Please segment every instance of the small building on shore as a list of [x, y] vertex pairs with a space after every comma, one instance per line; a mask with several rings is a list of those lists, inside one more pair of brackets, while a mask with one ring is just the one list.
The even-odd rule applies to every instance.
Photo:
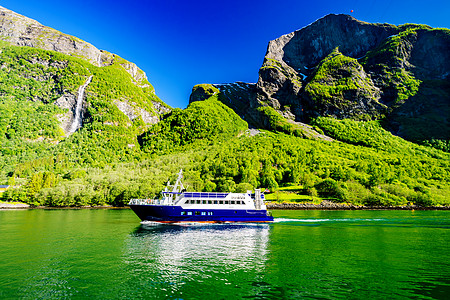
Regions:
[[0, 185], [0, 193], [4, 192], [11, 187], [8, 185]]

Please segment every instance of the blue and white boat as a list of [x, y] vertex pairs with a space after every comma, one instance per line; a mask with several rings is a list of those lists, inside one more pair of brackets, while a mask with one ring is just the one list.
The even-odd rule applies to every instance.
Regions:
[[179, 171], [176, 183], [171, 186], [169, 181], [164, 191], [162, 191], [162, 199], [131, 199], [129, 203], [130, 207], [143, 222], [171, 223], [194, 222], [214, 223], [237, 222], [272, 222], [273, 218], [267, 210], [264, 201], [264, 194], [257, 188], [253, 194], [251, 190], [246, 193], [227, 193], [205, 192], [187, 192], [181, 181], [182, 177], [182, 170]]

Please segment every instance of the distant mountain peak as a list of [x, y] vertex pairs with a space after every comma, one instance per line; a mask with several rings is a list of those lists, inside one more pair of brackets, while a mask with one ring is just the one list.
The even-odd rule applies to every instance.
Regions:
[[41, 24], [37, 21], [16, 13], [10, 10], [0, 6], [0, 39], [18, 46], [26, 46], [55, 51], [74, 56], [82, 57], [91, 63], [98, 66], [102, 66], [102, 56], [101, 51], [92, 45], [78, 38], [61, 32]]
[[[449, 139], [450, 89], [450, 29], [435, 29], [426, 25], [408, 24], [396, 26], [391, 24], [367, 23], [345, 14], [329, 14], [298, 30], [281, 36], [269, 42], [263, 64], [259, 71], [259, 78], [256, 85], [249, 85], [245, 88], [231, 89], [222, 85], [213, 85], [223, 93], [223, 101], [255, 126], [272, 129], [277, 114], [290, 122], [308, 122], [319, 116], [326, 116], [340, 119], [349, 118], [360, 120], [385, 119], [386, 127], [395, 134], [414, 141], [422, 141], [430, 139]], [[202, 99], [197, 90], [191, 99]]]
[[100, 67], [110, 65], [115, 61], [120, 60], [120, 64], [134, 79], [137, 85], [142, 86], [146, 84], [147, 80], [146, 74], [133, 63], [125, 60], [116, 55], [103, 50], [99, 50], [95, 46], [76, 37], [61, 32], [52, 28], [43, 25], [37, 21], [0, 6], [0, 39], [13, 45], [22, 46], [26, 46], [54, 51], [85, 59], [94, 65]]

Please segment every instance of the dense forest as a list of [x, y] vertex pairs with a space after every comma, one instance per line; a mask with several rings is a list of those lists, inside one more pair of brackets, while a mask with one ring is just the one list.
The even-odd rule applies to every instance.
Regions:
[[[137, 79], [128, 71], [129, 63], [116, 55], [108, 54], [109, 60], [105, 66], [95, 66], [81, 58], [42, 49], [15, 46], [0, 41], [0, 185], [10, 185], [9, 189], [0, 194], [0, 201], [23, 202], [35, 206], [124, 206], [132, 198], [156, 198], [167, 181], [172, 181], [180, 169], [184, 170], [184, 180], [189, 190], [204, 191], [241, 192], [257, 188], [267, 189], [271, 192], [289, 191], [289, 201], [320, 201], [324, 199], [336, 202], [372, 206], [397, 206], [411, 204], [426, 206], [450, 206], [450, 157], [448, 140], [419, 138], [425, 145], [409, 142], [386, 131], [382, 112], [374, 119], [356, 112], [352, 119], [317, 116], [310, 118], [309, 125], [317, 135], [305, 132], [299, 124], [282, 116], [275, 108], [263, 104], [254, 110], [268, 126], [255, 129], [227, 105], [227, 98], [215, 87], [200, 101], [194, 101], [185, 109], [171, 109], [156, 96], [153, 88], [144, 76]], [[374, 89], [367, 78], [361, 77], [362, 68], [357, 60], [343, 55], [336, 48], [318, 67], [305, 90], [315, 103], [331, 102], [340, 94], [366, 91], [370, 103], [377, 107], [382, 105], [370, 99]], [[85, 91], [82, 127], [72, 134], [60, 124], [74, 112], [58, 103], [76, 98], [78, 89], [92, 75], [92, 79]], [[420, 82], [412, 80], [407, 73], [399, 73], [394, 78], [407, 86], [394, 82], [396, 95], [404, 102], [415, 93], [418, 85], [432, 87], [433, 82]], [[325, 79], [336, 70], [336, 66], [352, 66], [351, 79], [339, 79], [331, 85]], [[374, 54], [369, 52], [366, 61], [380, 59]], [[444, 86], [442, 104], [446, 99], [448, 82]], [[424, 124], [420, 124], [420, 136], [426, 136]], [[394, 43], [398, 38], [390, 38], [389, 43]], [[416, 97], [412, 104], [423, 100]]]
[[[328, 118], [317, 118], [314, 125], [336, 140], [330, 142], [303, 138], [287, 134], [261, 130], [255, 135], [248, 130], [246, 124], [233, 111], [213, 97], [204, 101], [192, 103], [186, 110], [175, 110], [139, 137], [140, 144], [131, 151], [119, 157], [100, 155], [92, 159], [96, 152], [84, 151], [76, 152], [76, 148], [69, 147], [86, 145], [86, 141], [91, 139], [89, 126], [84, 127], [72, 136], [51, 149], [45, 149], [46, 156], [34, 159], [29, 157], [16, 164], [12, 172], [3, 177], [3, 181], [21, 186], [3, 193], [3, 201], [19, 201], [36, 205], [54, 206], [125, 205], [130, 198], [157, 197], [167, 180], [173, 180], [177, 171], [181, 168], [185, 171], [185, 180], [190, 190], [240, 192], [259, 187], [267, 188], [275, 192], [279, 187], [298, 186], [298, 194], [340, 202], [369, 205], [404, 205], [411, 203], [424, 206], [437, 205], [449, 205], [450, 155], [442, 151], [408, 142], [385, 131], [377, 121], [366, 122]], [[105, 145], [98, 152], [114, 150]]]

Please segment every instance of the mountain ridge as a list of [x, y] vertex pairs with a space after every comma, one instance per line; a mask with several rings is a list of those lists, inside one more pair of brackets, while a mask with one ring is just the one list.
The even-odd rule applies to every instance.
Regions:
[[[450, 81], [450, 29], [435, 29], [425, 25], [406, 24], [397, 26], [388, 24], [370, 23], [360, 21], [350, 16], [330, 14], [301, 29], [291, 32], [269, 42], [256, 85], [246, 84], [246, 91], [224, 92], [228, 100], [242, 98], [242, 94], [247, 95], [248, 103], [228, 101], [229, 105], [245, 118], [252, 120], [255, 126], [268, 129], [265, 115], [257, 112], [260, 107], [272, 107], [279, 115], [288, 120], [307, 123], [319, 116], [328, 116], [340, 119], [350, 118], [362, 120], [380, 119], [384, 120], [385, 127], [395, 134], [412, 141], [426, 143], [432, 139], [448, 141], [450, 137], [450, 121], [445, 116], [450, 114], [448, 86]], [[202, 98], [194, 86], [191, 102]], [[225, 89], [226, 85], [213, 85], [219, 88]], [[238, 111], [238, 107], [245, 107], [243, 113]]]
[[103, 50], [100, 50], [91, 44], [71, 35], [66, 34], [52, 28], [43, 25], [37, 21], [21, 15], [1, 6], [0, 7], [0, 39], [13, 45], [22, 46], [26, 46], [54, 51], [85, 59], [92, 64], [100, 67], [105, 66], [112, 65], [117, 58], [122, 61], [122, 65], [127, 72], [139, 83], [144, 80], [148, 80], [146, 74], [133, 63], [124, 60], [116, 55]]

